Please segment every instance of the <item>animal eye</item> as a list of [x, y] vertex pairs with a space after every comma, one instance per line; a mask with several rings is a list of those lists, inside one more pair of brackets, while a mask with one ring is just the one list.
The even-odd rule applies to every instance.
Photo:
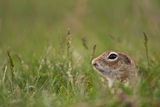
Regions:
[[108, 58], [110, 59], [114, 59], [118, 57], [117, 56], [116, 54], [110, 54]]

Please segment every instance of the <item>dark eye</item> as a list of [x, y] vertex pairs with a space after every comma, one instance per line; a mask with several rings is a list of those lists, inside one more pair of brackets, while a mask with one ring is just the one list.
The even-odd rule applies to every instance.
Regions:
[[110, 54], [108, 58], [110, 59], [114, 59], [118, 57], [117, 56], [116, 54]]

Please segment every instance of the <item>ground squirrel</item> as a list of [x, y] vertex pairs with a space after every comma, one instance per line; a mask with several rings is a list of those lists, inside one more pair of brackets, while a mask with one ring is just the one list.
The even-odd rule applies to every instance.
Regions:
[[108, 81], [109, 88], [110, 87], [112, 87], [114, 81], [117, 80], [121, 82], [132, 81], [130, 82], [134, 81], [135, 77], [136, 77], [137, 71], [135, 63], [131, 57], [125, 53], [117, 51], [108, 51], [106, 52], [105, 52], [101, 55], [98, 57], [94, 59], [93, 59], [92, 63], [93, 65], [99, 73], [103, 75]]

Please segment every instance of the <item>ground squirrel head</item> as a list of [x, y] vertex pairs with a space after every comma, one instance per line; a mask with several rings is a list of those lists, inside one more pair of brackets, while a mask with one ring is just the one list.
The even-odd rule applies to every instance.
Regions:
[[135, 64], [133, 60], [130, 56], [125, 53], [117, 51], [108, 51], [106, 52], [105, 52], [101, 55], [93, 60], [92, 63], [93, 65], [98, 71], [100, 73], [104, 76], [110, 79], [120, 79], [118, 80], [122, 81], [135, 75], [136, 69], [136, 68]]

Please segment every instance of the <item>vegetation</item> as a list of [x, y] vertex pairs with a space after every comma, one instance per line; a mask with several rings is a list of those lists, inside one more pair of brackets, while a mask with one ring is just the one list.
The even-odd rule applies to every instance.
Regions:
[[[39, 107], [65, 106], [74, 107], [90, 106], [94, 107], [119, 106], [160, 106], [160, 56], [159, 58], [160, 51], [159, 47], [160, 35], [160, 4], [159, 0], [140, 0], [142, 1], [136, 0], [133, 1], [127, 0], [120, 1], [112, 0], [49, 0], [45, 1], [39, 0], [1, 0], [0, 3], [0, 106], [5, 107], [23, 106], [32, 107], [38, 106]], [[139, 73], [138, 72], [137, 84], [133, 87], [129, 86], [125, 86], [119, 83], [115, 83], [114, 86], [115, 91], [114, 93], [108, 88], [107, 81], [96, 72], [91, 64], [91, 60], [102, 53], [107, 50], [117, 50], [125, 52], [132, 56], [136, 63]]]

